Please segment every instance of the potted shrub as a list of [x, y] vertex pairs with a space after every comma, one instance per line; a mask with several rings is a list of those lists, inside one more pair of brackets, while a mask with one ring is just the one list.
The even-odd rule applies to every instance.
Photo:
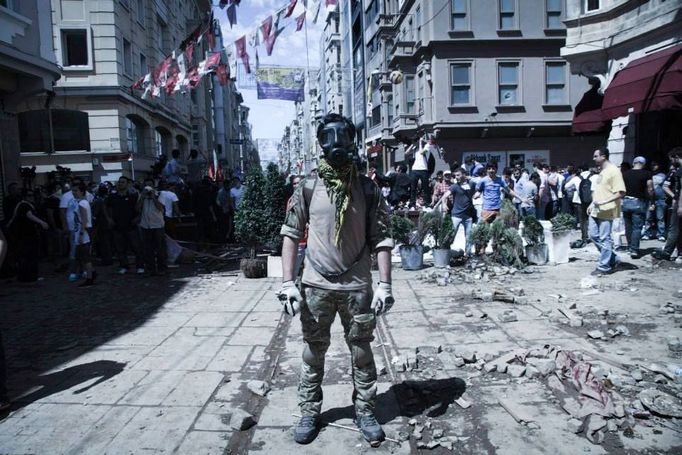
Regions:
[[257, 246], [264, 244], [268, 234], [266, 227], [265, 186], [265, 179], [260, 167], [254, 166], [250, 170], [246, 178], [244, 194], [240, 205], [242, 209], [237, 211], [235, 218], [235, 234], [238, 241], [249, 247], [249, 257], [240, 260], [240, 268], [246, 278], [264, 278], [267, 274], [267, 263], [265, 259], [256, 257]]
[[540, 222], [533, 216], [528, 216], [523, 219], [523, 227], [522, 232], [523, 238], [526, 242], [525, 251], [527, 260], [531, 264], [542, 265], [548, 262], [549, 249], [547, 244], [545, 243], [544, 228]]
[[475, 249], [477, 255], [484, 255], [487, 247], [491, 239], [490, 225], [481, 221], [480, 223], [476, 224], [472, 230], [470, 236], [471, 237], [470, 242], [474, 245]]
[[422, 268], [423, 264], [423, 248], [421, 244], [423, 239], [419, 234], [419, 229], [415, 229], [414, 223], [406, 217], [394, 214], [391, 218], [391, 233], [394, 240], [400, 244], [399, 248], [401, 259], [402, 268], [406, 270], [418, 270]]
[[576, 222], [575, 217], [565, 213], [560, 213], [550, 220], [551, 221], [553, 258], [555, 263], [560, 264], [569, 262], [570, 241], [571, 231], [575, 228]]
[[511, 200], [505, 198], [502, 203], [500, 211], [500, 219], [506, 227], [518, 229], [519, 225], [519, 220], [518, 213], [514, 205]]
[[282, 238], [280, 232], [286, 216], [286, 206], [287, 202], [286, 197], [286, 180], [279, 170], [276, 164], [270, 162], [266, 169], [264, 195], [264, 205], [265, 217], [262, 221], [265, 231], [263, 245], [272, 252], [267, 258], [267, 277], [282, 277], [282, 260], [281, 256], [282, 242]]
[[455, 234], [451, 217], [446, 214], [443, 214], [437, 211], [438, 221], [432, 225], [431, 232], [434, 237], [435, 244], [433, 249], [434, 265], [436, 267], [443, 268], [449, 265], [451, 256], [451, 246], [455, 238]]
[[492, 258], [496, 262], [506, 266], [522, 267], [521, 257], [523, 254], [523, 242], [516, 228], [506, 226], [504, 220], [498, 219], [491, 224], [489, 230], [492, 243], [493, 254]]

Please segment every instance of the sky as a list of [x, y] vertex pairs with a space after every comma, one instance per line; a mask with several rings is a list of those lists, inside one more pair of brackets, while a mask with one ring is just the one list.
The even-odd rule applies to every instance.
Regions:
[[[319, 68], [319, 49], [320, 38], [324, 25], [324, 0], [317, 24], [312, 23], [316, 0], [308, 0], [310, 10], [306, 19], [308, 31], [307, 47], [308, 53], [306, 54], [306, 39], [305, 28], [298, 32], [295, 31], [295, 23], [292, 19], [304, 12], [303, 1], [299, 0], [291, 17], [280, 21], [280, 25], [291, 22], [277, 39], [271, 56], [267, 56], [264, 45], [259, 46], [258, 51], [260, 65], [275, 65], [307, 67], [308, 62], [306, 56], [308, 55], [310, 68]], [[239, 88], [244, 98], [244, 104], [250, 108], [249, 120], [252, 125], [253, 139], [267, 138], [280, 139], [286, 126], [292, 121], [295, 115], [294, 103], [290, 101], [270, 100], [258, 100], [256, 90]], [[221, 23], [224, 45], [234, 51], [234, 41], [258, 28], [263, 21], [282, 7], [288, 4], [289, 0], [242, 0], [237, 9], [237, 24], [231, 28], [227, 20], [226, 11], [215, 7], [214, 15]], [[254, 48], [247, 47], [252, 68], [255, 60]]]

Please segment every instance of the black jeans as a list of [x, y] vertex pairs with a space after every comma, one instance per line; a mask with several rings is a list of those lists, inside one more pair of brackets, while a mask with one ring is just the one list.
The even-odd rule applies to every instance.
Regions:
[[414, 205], [417, 197], [419, 182], [421, 185], [421, 192], [423, 196], [425, 205], [431, 202], [431, 194], [429, 183], [429, 174], [427, 170], [413, 170], [411, 175], [412, 179], [411, 196], [410, 203]]
[[587, 242], [589, 238], [588, 235], [588, 220], [587, 209], [588, 205], [584, 204], [580, 204], [574, 203], [573, 205], [574, 211], [578, 219], [580, 225], [581, 235], [581, 239], [583, 242]]
[[145, 229], [141, 229], [145, 255], [145, 270], [149, 273], [164, 272], [167, 268], [167, 249], [164, 228], [150, 229]]
[[6, 383], [6, 364], [4, 351], [4, 347], [2, 339], [2, 333], [0, 329], [0, 400], [6, 399], [8, 398], [7, 394]]
[[138, 268], [142, 268], [144, 264], [139, 235], [137, 228], [131, 228], [133, 229], [123, 230], [116, 229], [112, 231], [118, 260], [121, 268], [128, 268], [128, 250], [132, 250], [135, 256], [136, 266]]

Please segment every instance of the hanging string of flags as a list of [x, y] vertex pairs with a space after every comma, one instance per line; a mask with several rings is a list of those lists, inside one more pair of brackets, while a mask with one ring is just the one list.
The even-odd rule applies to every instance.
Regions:
[[[228, 85], [232, 74], [236, 74], [236, 58], [240, 59], [247, 73], [251, 73], [251, 61], [248, 47], [253, 48], [256, 70], [259, 65], [258, 48], [264, 43], [267, 56], [271, 56], [277, 39], [289, 24], [295, 24], [297, 33], [304, 27], [307, 13], [312, 13], [313, 23], [317, 23], [322, 3], [327, 7], [336, 5], [339, 0], [301, 0], [303, 12], [285, 23], [283, 19], [291, 18], [299, 0], [289, 0], [286, 4], [272, 13], [256, 28], [234, 41], [234, 54], [230, 52], [231, 44], [217, 51], [213, 51], [215, 44], [214, 14], [211, 12], [208, 22], [200, 25], [169, 55], [165, 58], [149, 73], [139, 79], [130, 87], [134, 90], [141, 90], [143, 99], [161, 96], [162, 89], [168, 96], [178, 92], [184, 93], [197, 87], [203, 77], [209, 74], [215, 74], [220, 85]], [[225, 10], [226, 18], [231, 27], [237, 24], [237, 8], [242, 0], [219, 0], [218, 9]], [[206, 39], [209, 49], [205, 59], [197, 63], [194, 50]]]

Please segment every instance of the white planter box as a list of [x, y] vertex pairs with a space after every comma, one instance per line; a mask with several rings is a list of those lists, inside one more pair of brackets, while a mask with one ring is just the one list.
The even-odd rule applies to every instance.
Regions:
[[267, 256], [267, 277], [280, 278], [283, 276], [282, 263], [282, 256]]
[[564, 233], [551, 235], [552, 239], [552, 244], [550, 248], [549, 261], [557, 264], [569, 263], [570, 242], [571, 238], [571, 232], [566, 232]]

